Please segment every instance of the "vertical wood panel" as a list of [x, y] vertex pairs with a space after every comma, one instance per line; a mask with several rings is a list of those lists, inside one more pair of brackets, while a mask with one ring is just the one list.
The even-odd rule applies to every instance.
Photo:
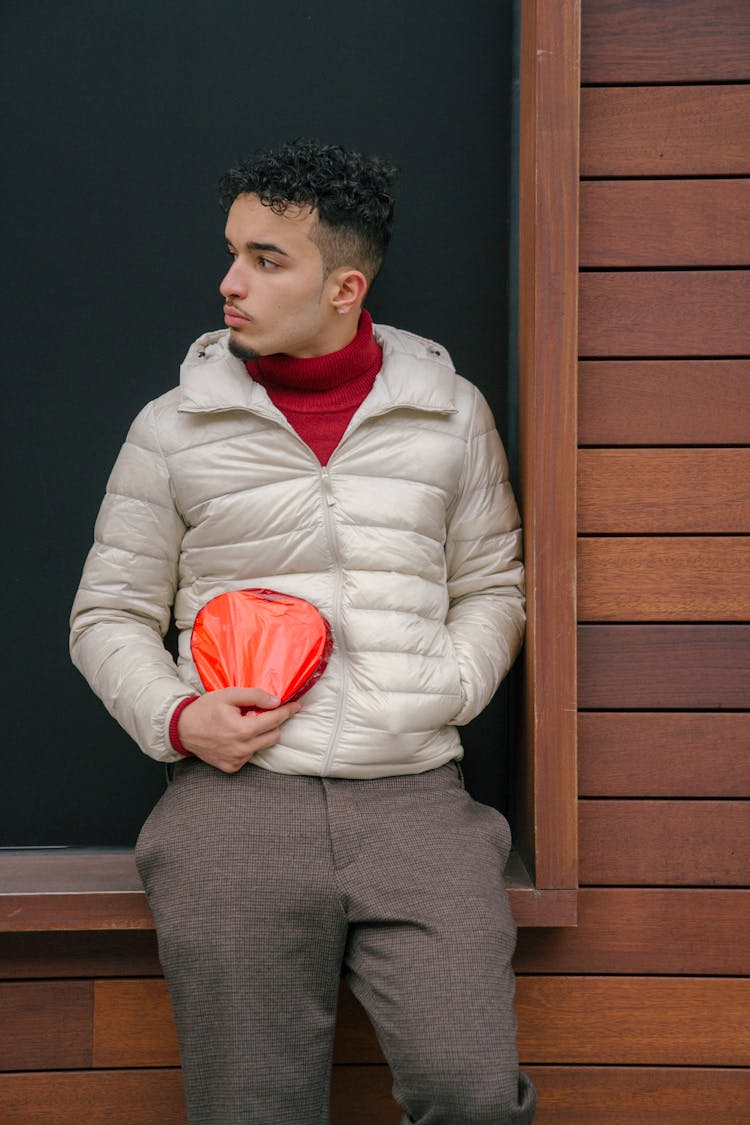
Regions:
[[[521, 63], [520, 260], [519, 266], [520, 436], [521, 497], [525, 526], [528, 608], [525, 654], [525, 751], [520, 770], [523, 791], [517, 836], [539, 888], [572, 888], [576, 886], [575, 764], [576, 722], [575, 643], [575, 503], [579, 77], [580, 6], [577, 0], [530, 0], [522, 5]], [[554, 556], [546, 546], [555, 541]]]

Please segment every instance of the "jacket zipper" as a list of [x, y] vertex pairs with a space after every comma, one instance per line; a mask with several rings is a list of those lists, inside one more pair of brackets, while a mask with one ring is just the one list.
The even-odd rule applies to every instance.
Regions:
[[321, 775], [325, 776], [333, 758], [343, 720], [349, 678], [348, 661], [345, 648], [341, 640], [342, 636], [341, 607], [343, 591], [343, 572], [336, 533], [335, 522], [332, 510], [335, 504], [330, 475], [326, 467], [322, 467], [321, 471], [324, 517], [330, 549], [335, 569], [335, 582], [331, 626], [338, 646], [341, 663], [341, 681], [334, 724], [328, 746], [321, 763]]

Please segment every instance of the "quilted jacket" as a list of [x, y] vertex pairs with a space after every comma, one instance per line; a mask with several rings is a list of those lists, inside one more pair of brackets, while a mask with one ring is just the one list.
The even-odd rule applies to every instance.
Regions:
[[[462, 754], [457, 728], [482, 711], [518, 653], [524, 626], [520, 528], [505, 456], [489, 410], [478, 390], [456, 373], [445, 349], [408, 333], [376, 325], [385, 359], [371, 392], [358, 410], [325, 468], [228, 349], [226, 331], [204, 335], [192, 346], [181, 370], [181, 385], [151, 403], [136, 417], [111, 475], [71, 617], [72, 659], [110, 711], [147, 754], [164, 762], [178, 759], [168, 740], [168, 723], [178, 702], [202, 689], [190, 655], [190, 633], [198, 608], [222, 591], [252, 587], [271, 588], [308, 599], [329, 619], [335, 644], [327, 670], [304, 699], [302, 710], [281, 727], [281, 743], [254, 756], [255, 764], [278, 772], [363, 777], [424, 772]], [[162, 642], [172, 613], [179, 633], [179, 657], [176, 665]]]

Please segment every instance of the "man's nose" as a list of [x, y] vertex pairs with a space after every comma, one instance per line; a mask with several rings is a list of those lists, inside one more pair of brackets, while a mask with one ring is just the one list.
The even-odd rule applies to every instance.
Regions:
[[234, 261], [228, 270], [219, 286], [221, 294], [227, 299], [234, 297], [244, 297], [247, 293], [247, 287], [242, 275], [238, 262]]

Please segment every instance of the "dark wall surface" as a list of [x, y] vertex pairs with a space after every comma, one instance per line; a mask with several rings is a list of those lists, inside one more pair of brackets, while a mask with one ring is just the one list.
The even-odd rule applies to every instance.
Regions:
[[[68, 661], [67, 619], [109, 470], [134, 414], [149, 400], [177, 383], [179, 364], [195, 336], [223, 325], [218, 284], [225, 268], [222, 215], [215, 201], [218, 175], [250, 149], [304, 134], [390, 156], [401, 166], [395, 235], [388, 262], [368, 303], [374, 318], [438, 339], [451, 351], [457, 368], [483, 388], [505, 430], [508, 353], [508, 195], [511, 136], [513, 5], [437, 1], [357, 7], [335, 0], [321, 4], [132, 1], [111, 6], [84, 0], [67, 3], [5, 1], [1, 61], [7, 115], [3, 138], [7, 172], [3, 195], [6, 314], [2, 451], [5, 547], [2, 553], [5, 641], [3, 684], [7, 773], [0, 800], [0, 845], [130, 844], [163, 785], [163, 771], [128, 740]], [[506, 711], [501, 700], [467, 732], [467, 777], [478, 796], [503, 803]]]

